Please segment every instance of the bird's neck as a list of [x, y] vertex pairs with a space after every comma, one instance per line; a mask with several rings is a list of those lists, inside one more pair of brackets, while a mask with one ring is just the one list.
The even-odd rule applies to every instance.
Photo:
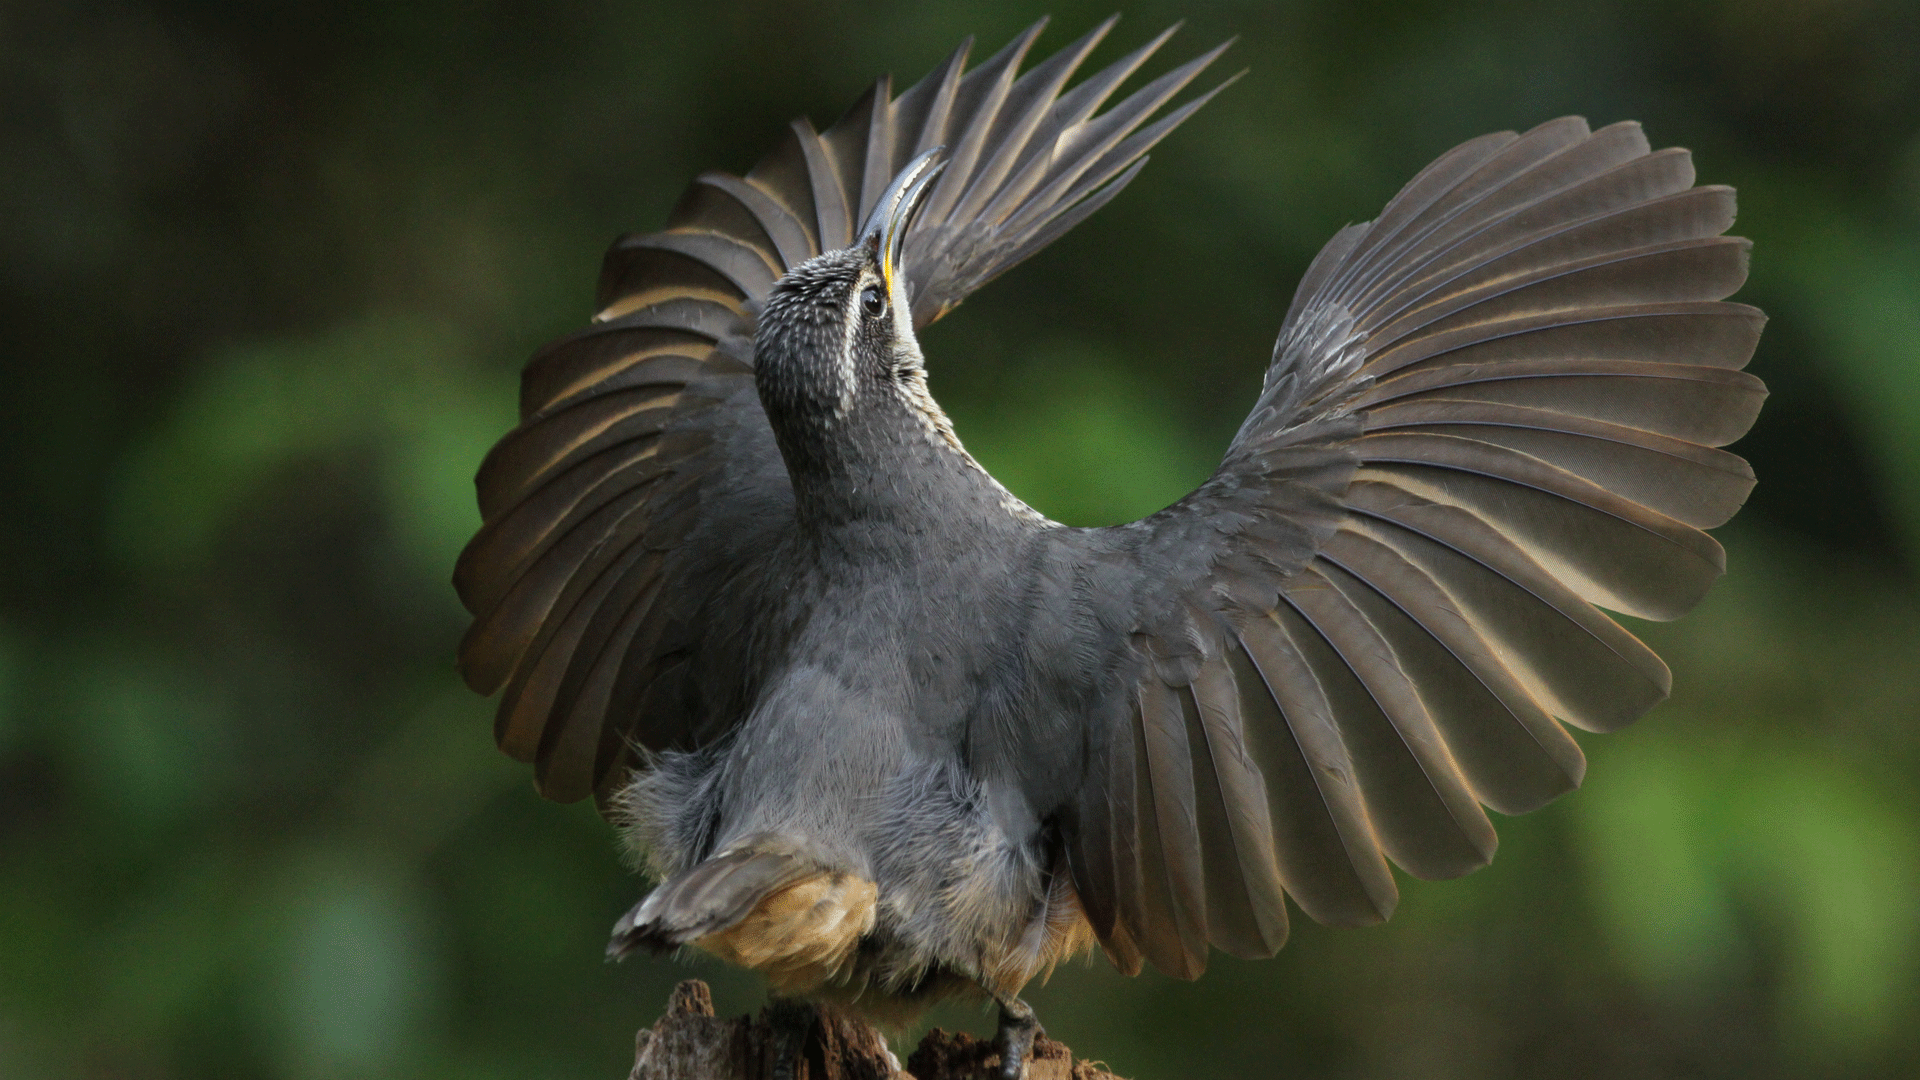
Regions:
[[830, 425], [770, 416], [794, 490], [796, 517], [809, 530], [892, 528], [915, 534], [929, 529], [1006, 524], [1024, 528], [1047, 522], [994, 481], [963, 448], [950, 423], [918, 379], [901, 382], [862, 401], [860, 406]]

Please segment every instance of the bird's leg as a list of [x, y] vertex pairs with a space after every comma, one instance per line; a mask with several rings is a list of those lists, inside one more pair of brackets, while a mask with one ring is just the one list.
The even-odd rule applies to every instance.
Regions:
[[1042, 1031], [1033, 1009], [1017, 996], [999, 1000], [999, 1018], [995, 1044], [1000, 1056], [999, 1080], [1019, 1080], [1024, 1074], [1027, 1061], [1035, 1039]]
[[769, 1002], [766, 1012], [766, 1019], [772, 1035], [772, 1052], [771, 1073], [773, 1080], [794, 1080], [799, 1074], [799, 1068], [808, 1038], [818, 1017], [815, 1007], [809, 1003], [775, 998]]

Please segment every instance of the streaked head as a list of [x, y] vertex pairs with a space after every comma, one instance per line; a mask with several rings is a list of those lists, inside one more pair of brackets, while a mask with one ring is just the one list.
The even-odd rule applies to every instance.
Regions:
[[755, 347], [756, 379], [762, 401], [777, 430], [799, 428], [823, 434], [881, 395], [925, 397], [923, 358], [914, 332], [910, 298], [902, 266], [903, 246], [912, 216], [944, 162], [939, 147], [918, 156], [899, 173], [874, 208], [858, 240], [849, 248], [827, 252], [792, 269], [775, 284], [760, 315]]

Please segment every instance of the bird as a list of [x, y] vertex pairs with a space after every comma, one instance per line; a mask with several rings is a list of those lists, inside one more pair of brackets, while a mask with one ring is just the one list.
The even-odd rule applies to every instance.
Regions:
[[475, 479], [483, 523], [457, 562], [454, 585], [472, 618], [458, 666], [474, 691], [499, 694], [495, 736], [550, 800], [594, 799], [657, 884], [615, 924], [608, 955], [693, 948], [762, 973], [777, 1001], [825, 1003], [895, 1026], [948, 997], [997, 1004], [1001, 1077], [1018, 1078], [1040, 1026], [1021, 989], [1065, 959], [1098, 947], [1122, 973], [1199, 977], [1211, 953], [1272, 957], [1289, 935], [1288, 905], [1335, 927], [1378, 924], [1395, 910], [1394, 866], [1419, 879], [1453, 878], [1488, 863], [1497, 843], [1487, 812], [1530, 812], [1582, 783], [1586, 760], [1567, 728], [1612, 733], [1669, 695], [1670, 669], [1610, 613], [1670, 621], [1694, 606], [1726, 566], [1710, 530], [1735, 514], [1756, 481], [1746, 462], [1723, 449], [1753, 424], [1767, 388], [1745, 370], [1766, 317], [1728, 298], [1745, 280], [1749, 242], [1733, 236], [1734, 190], [1697, 181], [1686, 149], [1653, 149], [1639, 125], [1564, 118], [1466, 141], [1418, 173], [1372, 221], [1341, 228], [1308, 267], [1286, 312], [1257, 397], [1210, 478], [1171, 506], [1126, 525], [1068, 528], [1026, 505], [974, 461], [930, 391], [919, 332], [1113, 199], [1139, 173], [1151, 148], [1227, 84], [1169, 107], [1227, 47], [1209, 50], [1113, 100], [1173, 29], [1068, 87], [1115, 20], [1027, 66], [1042, 20], [972, 67], [969, 40], [903, 93], [882, 77], [826, 131], [798, 119], [749, 171], [698, 175], [659, 232], [620, 237], [605, 256], [592, 324], [539, 350], [522, 373], [519, 423], [488, 452]]

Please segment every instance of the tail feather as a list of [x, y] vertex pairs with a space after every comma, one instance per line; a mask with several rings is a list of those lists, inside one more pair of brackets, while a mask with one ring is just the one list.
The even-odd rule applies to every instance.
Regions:
[[661, 884], [616, 923], [606, 952], [610, 959], [619, 959], [639, 948], [662, 953], [739, 925], [765, 898], [819, 871], [818, 867], [789, 854], [762, 850], [736, 849], [691, 867]]

